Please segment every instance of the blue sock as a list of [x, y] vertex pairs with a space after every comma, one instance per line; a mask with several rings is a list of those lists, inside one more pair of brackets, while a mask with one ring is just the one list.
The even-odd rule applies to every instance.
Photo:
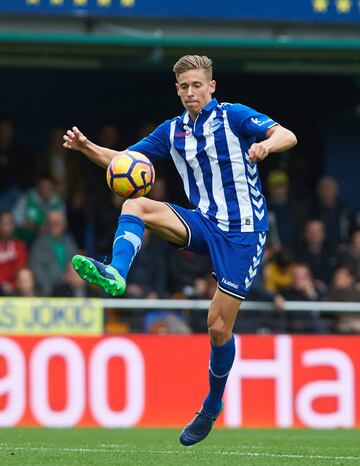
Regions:
[[119, 217], [118, 227], [114, 238], [113, 249], [113, 253], [111, 265], [116, 268], [122, 277], [126, 279], [129, 269], [134, 258], [140, 249], [144, 231], [144, 222], [138, 217], [128, 214], [124, 214]]
[[209, 368], [209, 380], [210, 390], [203, 404], [203, 411], [209, 414], [216, 415], [220, 412], [222, 399], [227, 379], [233, 363], [235, 355], [235, 346], [234, 336], [222, 346], [212, 345]]

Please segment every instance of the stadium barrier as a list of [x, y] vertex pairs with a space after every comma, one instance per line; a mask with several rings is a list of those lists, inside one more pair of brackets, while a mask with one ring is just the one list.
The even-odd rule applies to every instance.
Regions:
[[[185, 310], [201, 311], [209, 309], [210, 301], [206, 300], [169, 300], [147, 299], [105, 299], [71, 298], [0, 298], [0, 335], [100, 335], [104, 334], [103, 309], [117, 309], [138, 312], [149, 310]], [[360, 303], [314, 302], [285, 302], [284, 311], [335, 312], [339, 313], [348, 312], [360, 312]], [[275, 311], [273, 302], [265, 302], [245, 301], [241, 306], [241, 311]]]
[[[105, 299], [101, 301], [104, 308], [116, 308], [137, 310], [154, 309], [171, 309], [207, 310], [211, 302], [210, 300], [183, 300], [161, 299]], [[284, 311], [304, 311], [347, 312], [360, 312], [360, 302], [333, 302], [301, 301], [288, 301], [284, 303]], [[275, 310], [275, 306], [272, 302], [258, 301], [244, 301], [241, 306], [241, 310], [252, 310], [271, 311]]]

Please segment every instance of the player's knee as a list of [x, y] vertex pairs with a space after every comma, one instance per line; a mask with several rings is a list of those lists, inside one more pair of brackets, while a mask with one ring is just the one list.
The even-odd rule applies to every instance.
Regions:
[[232, 333], [225, 321], [220, 317], [219, 317], [214, 320], [210, 320], [208, 323], [208, 330], [212, 343], [218, 346], [225, 344], [228, 339], [230, 338]]
[[140, 218], [143, 218], [145, 210], [144, 200], [145, 201], [147, 200], [143, 198], [139, 198], [137, 199], [127, 199], [124, 203], [122, 207], [122, 214], [127, 214], [136, 216]]

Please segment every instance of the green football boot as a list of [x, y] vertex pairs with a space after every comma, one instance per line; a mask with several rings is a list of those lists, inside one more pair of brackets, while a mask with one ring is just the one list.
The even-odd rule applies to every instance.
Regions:
[[126, 283], [124, 279], [114, 267], [110, 265], [106, 265], [94, 259], [80, 255], [75, 255], [72, 260], [73, 267], [80, 277], [87, 282], [92, 283], [104, 289], [105, 291], [113, 296], [120, 296], [126, 291]]

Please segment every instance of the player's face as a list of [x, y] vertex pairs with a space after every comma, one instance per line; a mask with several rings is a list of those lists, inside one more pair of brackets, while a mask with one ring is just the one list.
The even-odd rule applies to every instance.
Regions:
[[215, 91], [216, 82], [213, 80], [209, 80], [207, 73], [202, 69], [193, 69], [180, 74], [178, 77], [176, 85], [177, 92], [184, 106], [189, 112], [192, 117], [196, 116], [201, 110], [204, 107], [211, 101], [212, 95]]

